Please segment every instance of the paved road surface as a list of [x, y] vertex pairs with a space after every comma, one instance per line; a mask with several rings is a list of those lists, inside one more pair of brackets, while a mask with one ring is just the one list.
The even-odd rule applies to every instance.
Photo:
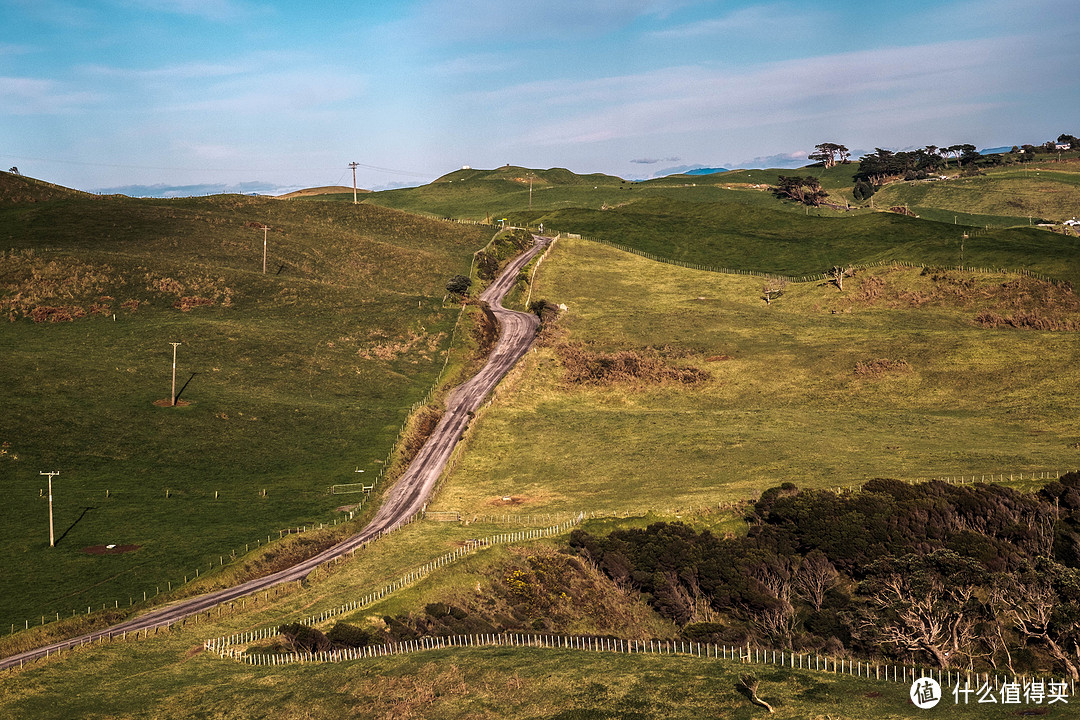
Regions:
[[378, 536], [392, 531], [408, 521], [423, 509], [456, 444], [462, 435], [471, 415], [500, 380], [528, 350], [535, 336], [538, 320], [534, 315], [508, 310], [501, 306], [501, 301], [514, 284], [520, 269], [550, 242], [550, 238], [538, 237], [535, 244], [509, 264], [502, 274], [479, 297], [489, 303], [500, 324], [499, 338], [487, 362], [478, 374], [452, 391], [446, 403], [447, 409], [432, 434], [399, 480], [392, 485], [374, 519], [358, 533], [315, 556], [289, 568], [233, 587], [185, 600], [146, 613], [117, 625], [0, 660], [1, 670], [107, 636], [115, 636], [166, 626], [224, 603], [285, 583], [300, 580], [321, 564], [351, 552]]

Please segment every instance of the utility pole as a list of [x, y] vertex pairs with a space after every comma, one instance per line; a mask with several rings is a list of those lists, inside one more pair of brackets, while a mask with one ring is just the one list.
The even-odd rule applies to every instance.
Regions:
[[264, 275], [266, 272], [267, 250], [267, 234], [269, 227], [263, 223], [262, 228], [264, 231], [263, 263], [262, 271]]
[[532, 210], [532, 204], [533, 182], [533, 176], [530, 172], [529, 179], [529, 209]]
[[173, 346], [172, 378], [171, 406], [175, 406], [176, 404], [175, 377], [176, 371], [176, 349], [178, 345], [183, 344], [179, 342], [173, 342], [169, 343]]
[[351, 162], [349, 166], [352, 170], [353, 183], [354, 201], [353, 205], [357, 204], [356, 169], [360, 163], [355, 162]]
[[59, 471], [53, 471], [51, 472], [39, 472], [39, 475], [48, 476], [48, 493], [49, 515], [49, 525], [50, 547], [55, 547], [54, 536], [54, 528], [52, 502], [53, 503], [52, 487], [51, 483], [53, 477], [60, 474]]

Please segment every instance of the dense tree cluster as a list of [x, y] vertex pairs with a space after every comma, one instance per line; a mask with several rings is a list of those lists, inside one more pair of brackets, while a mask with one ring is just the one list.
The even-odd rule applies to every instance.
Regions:
[[791, 199], [806, 205], [818, 206], [827, 196], [827, 192], [823, 190], [819, 179], [812, 176], [786, 176], [780, 175], [777, 184], [772, 190], [779, 198]]
[[877, 148], [874, 153], [860, 157], [860, 166], [854, 177], [859, 181], [864, 181], [878, 187], [890, 180], [903, 179], [911, 180], [924, 178], [942, 168], [946, 160], [932, 147], [909, 152], [896, 152]]
[[1010, 671], [1053, 670], [1080, 680], [1080, 473], [1070, 473], [1033, 494], [994, 485], [955, 486], [937, 482], [917, 486], [894, 480], [873, 480], [857, 492], [799, 491], [790, 483], [769, 490], [748, 510], [749, 532], [745, 537], [720, 537], [679, 524], [657, 523], [645, 529], [618, 530], [603, 538], [575, 530], [570, 543], [616, 581], [641, 591], [655, 610], [683, 626], [687, 636], [731, 642], [753, 639], [775, 645], [933, 662], [942, 667], [1006, 668]]

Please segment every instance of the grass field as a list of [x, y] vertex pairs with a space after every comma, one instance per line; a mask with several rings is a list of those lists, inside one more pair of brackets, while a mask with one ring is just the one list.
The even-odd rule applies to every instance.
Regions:
[[[442, 303], [446, 278], [468, 269], [473, 251], [489, 242], [488, 228], [437, 222], [371, 206], [303, 203], [231, 196], [176, 201], [70, 196], [0, 205], [0, 297], [6, 321], [0, 331], [2, 415], [0, 419], [0, 475], [7, 497], [0, 521], [9, 531], [0, 558], [0, 626], [4, 629], [120, 604], [175, 585], [286, 528], [342, 517], [334, 508], [357, 502], [358, 495], [329, 496], [329, 485], [375, 477], [413, 402], [423, 397], [441, 370], [458, 309]], [[49, 548], [45, 480], [38, 472], [54, 470], [56, 548]], [[158, 407], [153, 403], [170, 398], [171, 342], [178, 342], [177, 388], [183, 407]], [[64, 308], [73, 322], [35, 322], [28, 316], [38, 307]], [[89, 555], [82, 548], [107, 544], [140, 546], [134, 553]], [[270, 225], [268, 274], [262, 274], [262, 223]], [[28, 191], [4, 173], [14, 194]]]
[[[569, 306], [560, 323], [564, 336], [529, 355], [483, 414], [435, 507], [481, 513], [512, 497], [521, 511], [687, 509], [744, 498], [785, 480], [812, 487], [848, 485], [881, 476], [906, 478], [1073, 469], [1080, 465], [1080, 440], [1073, 369], [1080, 360], [1075, 333], [988, 329], [973, 322], [980, 311], [1035, 301], [1036, 285], [1003, 289], [1004, 276], [921, 275], [919, 270], [884, 270], [847, 279], [843, 293], [825, 282], [793, 285], [769, 306], [760, 296], [763, 280], [674, 268], [586, 241], [559, 241], [538, 273], [534, 295]], [[566, 341], [584, 342], [593, 350], [651, 352], [671, 366], [691, 366], [707, 371], [712, 378], [692, 388], [671, 382], [575, 385], [566, 381], [556, 344]], [[1056, 290], [1062, 318], [1077, 318], [1077, 300], [1073, 294]]]
[[1033, 163], [1028, 166], [993, 169], [980, 176], [933, 182], [916, 182], [894, 183], [883, 188], [875, 197], [875, 202], [882, 207], [889, 205], [906, 205], [914, 212], [928, 219], [952, 223], [954, 214], [972, 219], [966, 224], [983, 225], [1026, 225], [1030, 222], [1050, 221], [1059, 223], [1080, 213], [1080, 161], [1057, 163]]
[[[26, 668], [5, 673], [0, 682], [0, 715], [44, 720], [75, 717], [168, 719], [193, 717], [358, 718], [747, 718], [765, 715], [734, 688], [741, 674], [751, 672], [760, 679], [759, 695], [774, 706], [777, 718], [909, 718], [914, 711], [908, 700], [908, 685], [838, 674], [684, 656], [632, 655], [532, 648], [456, 648], [352, 662], [265, 667], [243, 665], [201, 650], [205, 639], [296, 620], [322, 610], [330, 600], [344, 602], [377, 587], [401, 562], [442, 546], [451, 548], [464, 531], [491, 529], [420, 522], [377, 543], [364, 553], [297, 589], [225, 608], [225, 612], [145, 639], [86, 647]], [[367, 609], [365, 614], [376, 617], [407, 611], [417, 612], [434, 598], [452, 599], [504, 567], [505, 556], [550, 545], [548, 541], [485, 551]], [[957, 708], [948, 694], [932, 713], [940, 718], [969, 718], [976, 708]], [[980, 718], [1015, 717], [1017, 707], [977, 706]], [[1044, 718], [1076, 717], [1069, 706], [1048, 706]], [[604, 636], [631, 637], [638, 628], [622, 628]]]
[[[375, 474], [408, 408], [435, 379], [457, 310], [440, 303], [447, 276], [468, 269], [470, 253], [490, 239], [490, 229], [431, 222], [370, 205], [235, 198], [159, 202], [61, 197], [55, 201], [0, 208], [0, 235], [11, 248], [0, 271], [0, 299], [27, 301], [30, 277], [55, 290], [34, 302], [87, 307], [107, 293], [118, 318], [95, 313], [71, 323], [35, 323], [19, 315], [0, 332], [2, 397], [13, 399], [0, 424], [8, 456], [0, 456], [0, 477], [14, 492], [0, 519], [19, 530], [4, 552], [3, 601], [14, 614], [21, 608], [71, 609], [152, 588], [156, 577], [179, 579], [277, 528], [336, 517], [327, 484], [354, 480], [356, 466]], [[849, 485], [870, 478], [1069, 470], [1080, 465], [1075, 368], [1080, 358], [1075, 332], [984, 327], [976, 316], [1033, 317], [1062, 328], [1080, 323], [1079, 300], [1063, 288], [1009, 275], [885, 268], [847, 278], [843, 292], [826, 282], [791, 285], [768, 306], [762, 298], [763, 278], [701, 272], [653, 262], [593, 242], [560, 240], [537, 270], [532, 294], [569, 308], [481, 410], [432, 509], [483, 515], [560, 513], [579, 510], [652, 511], [646, 517], [589, 522], [591, 532], [676, 517], [719, 532], [742, 532], [741, 520], [715, 507], [787, 480], [810, 487]], [[201, 652], [203, 640], [297, 620], [339, 607], [476, 538], [514, 529], [504, 524], [415, 522], [306, 583], [246, 601], [147, 640], [91, 647], [0, 677], [0, 714], [18, 717], [250, 717], [747, 718], [765, 715], [733, 689], [743, 666], [728, 662], [519, 649], [458, 649], [340, 664], [256, 669]], [[705, 194], [761, 192], [690, 187], [699, 200], [679, 203], [668, 195], [597, 213], [641, 232], [643, 249], [676, 258], [782, 272], [816, 272], [838, 262], [895, 258], [945, 265], [960, 248], [950, 229], [897, 216], [811, 218], [737, 202], [713, 207]], [[778, 718], [911, 718], [907, 686], [812, 672], [755, 668]], [[561, 540], [485, 549], [343, 619], [358, 623], [422, 611], [432, 601], [482, 608], [508, 568], [539, 548], [556, 553]], [[1063, 279], [1078, 276], [1076, 247], [1047, 232], [979, 233], [965, 242], [966, 264], [1025, 266]], [[566, 379], [562, 349], [568, 342], [603, 359], [625, 352], [645, 366], [706, 370], [708, 378], [692, 384], [645, 379], [575, 384]], [[566, 603], [567, 631], [634, 637], [669, 635], [674, 628], [647, 611], [614, 629], [587, 612], [596, 595]], [[72, 529], [52, 552], [46, 546], [40, 470], [57, 468], [58, 530]], [[191, 380], [182, 409], [163, 408], [173, 338]], [[639, 197], [599, 177], [564, 189], [566, 203], [586, 193]], [[253, 221], [271, 224], [271, 276], [260, 273], [260, 235]], [[142, 544], [136, 553], [88, 556], [81, 547], [106, 542]], [[185, 312], [171, 306], [180, 296], [167, 280], [214, 303]], [[703, 248], [693, 221], [731, 229]], [[947, 699], [932, 713], [946, 718], [972, 715]], [[978, 706], [980, 717], [1014, 717], [1017, 708]], [[520, 208], [522, 181], [503, 177], [507, 187]], [[230, 573], [228, 565], [199, 580], [207, 588]], [[75, 595], [58, 591], [72, 575], [83, 579]], [[680, 212], [688, 216], [678, 233], [663, 229]], [[119, 306], [129, 297], [141, 301], [134, 314]], [[468, 363], [455, 357], [449, 372], [464, 373]], [[1055, 705], [1046, 717], [1076, 716]]]

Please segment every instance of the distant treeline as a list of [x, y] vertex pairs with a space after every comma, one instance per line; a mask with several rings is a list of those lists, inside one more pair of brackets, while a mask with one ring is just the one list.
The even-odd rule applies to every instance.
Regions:
[[894, 480], [873, 480], [855, 493], [799, 490], [791, 483], [766, 491], [748, 514], [749, 532], [745, 537], [721, 537], [680, 524], [658, 523], [643, 529], [618, 530], [602, 538], [576, 529], [570, 544], [617, 582], [642, 593], [655, 610], [682, 626], [684, 635], [692, 639], [731, 643], [752, 641], [799, 650], [814, 649], [907, 661], [932, 662], [942, 667], [1064, 672], [1075, 680], [1080, 666], [1080, 473], [1070, 473], [1030, 494], [995, 485], [956, 486], [938, 482], [914, 485]]

